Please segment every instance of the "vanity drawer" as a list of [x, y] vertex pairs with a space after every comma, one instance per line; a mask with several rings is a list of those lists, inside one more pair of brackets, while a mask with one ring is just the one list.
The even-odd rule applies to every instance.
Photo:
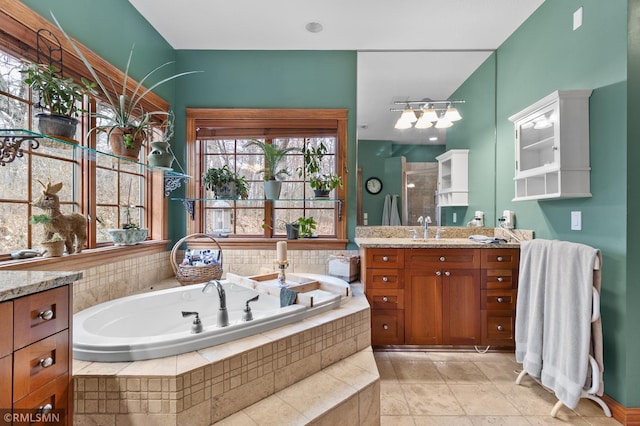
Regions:
[[512, 311], [516, 309], [516, 290], [481, 290], [481, 309], [485, 310], [508, 310]]
[[404, 343], [404, 310], [382, 309], [372, 309], [371, 314], [371, 341], [372, 345], [395, 345]]
[[10, 355], [0, 358], [0, 410], [10, 409], [12, 405], [12, 386], [13, 382], [12, 373], [12, 363], [13, 357]]
[[[37, 413], [42, 413], [45, 407], [53, 410], [60, 415], [60, 422], [50, 423], [41, 423], [46, 424], [64, 425], [71, 424], [68, 413], [68, 400], [71, 389], [68, 375], [65, 374], [54, 380], [50, 385], [36, 390], [13, 404], [13, 408], [21, 410], [22, 412]], [[25, 423], [14, 423], [17, 424], [27, 424]]]
[[13, 398], [15, 402], [59, 376], [68, 372], [69, 340], [69, 335], [68, 330], [66, 330], [32, 344], [14, 353], [14, 393]]
[[0, 357], [13, 353], [13, 301], [8, 301], [6, 302], [0, 303]]
[[508, 346], [514, 346], [514, 340], [515, 318], [511, 311], [492, 311], [482, 310], [482, 344], [485, 345]]
[[366, 249], [366, 262], [367, 268], [404, 268], [404, 249], [382, 248]]
[[406, 267], [410, 269], [427, 267], [431, 268], [445, 266], [449, 269], [478, 269], [480, 265], [480, 249], [409, 249], [405, 255], [405, 259]]
[[366, 292], [367, 297], [372, 309], [404, 309], [404, 290], [392, 289], [371, 289]]
[[483, 269], [481, 272], [481, 288], [486, 289], [511, 289], [517, 287], [514, 277], [514, 271], [511, 269]]
[[368, 269], [366, 272], [366, 283], [365, 285], [367, 292], [371, 289], [375, 288], [384, 289], [399, 289], [404, 288], [403, 274], [403, 270], [391, 269]]
[[24, 297], [19, 298], [14, 300], [14, 350], [18, 349], [68, 328], [69, 324], [69, 300], [68, 285], [50, 290]]
[[481, 267], [484, 269], [492, 268], [501, 269], [513, 269], [519, 267], [519, 249], [482, 249], [482, 256]]

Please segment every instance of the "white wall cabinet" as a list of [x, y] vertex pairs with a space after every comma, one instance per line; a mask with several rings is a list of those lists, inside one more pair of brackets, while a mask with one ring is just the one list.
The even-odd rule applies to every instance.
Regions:
[[514, 201], [529, 200], [590, 197], [589, 120], [589, 100], [592, 90], [562, 90], [554, 92], [520, 112], [508, 118], [514, 123], [516, 144], [515, 191]]
[[437, 157], [438, 165], [438, 203], [440, 207], [453, 206], [468, 206], [468, 149], [454, 149], [446, 152]]

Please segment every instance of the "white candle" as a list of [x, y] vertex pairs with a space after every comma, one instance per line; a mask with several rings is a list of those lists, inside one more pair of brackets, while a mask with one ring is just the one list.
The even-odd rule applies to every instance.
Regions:
[[276, 246], [277, 250], [277, 261], [279, 262], [283, 262], [287, 260], [287, 242], [285, 241], [279, 241]]

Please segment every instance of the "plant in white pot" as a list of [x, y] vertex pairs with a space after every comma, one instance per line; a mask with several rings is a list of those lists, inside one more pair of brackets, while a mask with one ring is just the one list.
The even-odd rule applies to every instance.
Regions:
[[81, 107], [84, 95], [92, 92], [96, 85], [83, 78], [81, 84], [75, 83], [72, 78], [62, 78], [58, 69], [51, 65], [31, 63], [26, 69], [19, 71], [25, 75], [24, 82], [34, 91], [38, 93], [38, 102], [36, 106], [44, 111], [37, 114], [39, 132], [45, 135], [63, 139], [72, 143], [76, 133], [77, 118], [80, 113], [85, 112]]
[[245, 145], [245, 149], [252, 146], [259, 148], [263, 152], [265, 164], [263, 169], [259, 170], [264, 175], [264, 187], [265, 199], [278, 199], [280, 195], [282, 182], [278, 178], [290, 175], [289, 171], [285, 168], [280, 168], [280, 163], [285, 159], [286, 155], [297, 150], [295, 147], [280, 148], [272, 143], [267, 143], [263, 141], [253, 139]]
[[124, 220], [120, 228], [115, 228], [107, 229], [107, 232], [116, 246], [127, 245], [133, 245], [138, 244], [146, 240], [148, 235], [148, 228], [141, 228], [137, 223], [133, 222], [131, 210], [135, 208], [135, 205], [131, 204], [130, 198], [131, 196], [131, 183], [130, 181], [129, 191], [126, 204], [124, 204]]

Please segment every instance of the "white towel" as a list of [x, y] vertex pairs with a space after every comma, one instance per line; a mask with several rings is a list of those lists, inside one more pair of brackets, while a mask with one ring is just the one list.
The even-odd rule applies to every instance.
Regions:
[[384, 226], [389, 226], [390, 224], [391, 208], [391, 197], [388, 193], [385, 197], [382, 215], [382, 221], [381, 225]]
[[591, 321], [592, 309], [592, 289], [594, 282], [594, 266], [600, 255], [596, 249], [585, 245], [561, 241], [533, 240], [521, 243], [521, 253], [516, 320], [516, 360], [523, 363], [524, 370], [534, 377], [539, 378], [542, 384], [552, 390], [563, 404], [572, 409], [576, 407], [587, 381], [588, 359], [592, 343]]
[[398, 199], [399, 195], [393, 195], [391, 204], [390, 225], [393, 226], [401, 226], [401, 221], [398, 210]]

